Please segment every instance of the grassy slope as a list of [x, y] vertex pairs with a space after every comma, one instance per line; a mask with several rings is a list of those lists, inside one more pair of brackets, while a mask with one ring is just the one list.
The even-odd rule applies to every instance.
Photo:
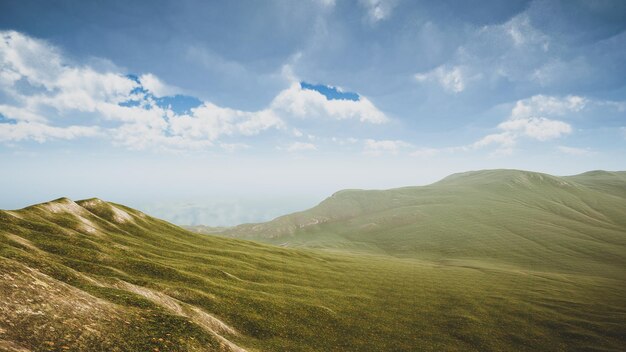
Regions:
[[[620, 202], [614, 198], [597, 198], [595, 204], [589, 199], [589, 213], [607, 200], [614, 201], [615, 211], [596, 225], [602, 229], [594, 240], [580, 234], [590, 250], [572, 252], [579, 260], [569, 259], [572, 243], [576, 244], [578, 236], [564, 237], [559, 247], [546, 249], [545, 262], [539, 262], [541, 246], [507, 251], [510, 260], [494, 254], [489, 246], [514, 246], [517, 236], [502, 234], [501, 244], [493, 234], [479, 244], [460, 242], [436, 243], [426, 252], [418, 248], [397, 252], [408, 244], [384, 248], [372, 233], [373, 242], [358, 245], [374, 252], [410, 253], [407, 259], [382, 255], [281, 248], [251, 242], [192, 233], [125, 207], [94, 200], [78, 202], [63, 199], [17, 211], [0, 211], [0, 350], [22, 347], [34, 350], [121, 350], [129, 351], [168, 350], [237, 350], [231, 343], [251, 351], [425, 351], [580, 350], [619, 351], [626, 342], [626, 304], [624, 296], [623, 230], [617, 229]], [[408, 188], [374, 203], [362, 200], [363, 206], [377, 205], [370, 215], [380, 214], [380, 203], [412, 202], [425, 196], [419, 188]], [[456, 190], [439, 196], [434, 189], [426, 203], [443, 212], [446, 206], [456, 206]], [[482, 198], [475, 194], [472, 206], [481, 206], [500, 193], [495, 192]], [[532, 208], [563, 209], [557, 202], [537, 202]], [[393, 241], [401, 240], [401, 227], [389, 226]], [[450, 228], [470, 228], [471, 222], [457, 223], [451, 220]], [[225, 323], [230, 331], [206, 317], [207, 312]], [[346, 233], [328, 232], [339, 235], [349, 246], [352, 239]], [[422, 206], [422, 219], [437, 213]], [[459, 256], [469, 245], [474, 256]], [[526, 207], [531, 203], [521, 194], [517, 195]], [[350, 212], [353, 207], [342, 206], [334, 210]], [[418, 194], [404, 197], [406, 189]], [[556, 252], [568, 259], [553, 259]], [[453, 177], [442, 182], [456, 183]], [[548, 231], [544, 237], [557, 236]]]
[[513, 170], [487, 170], [453, 175], [432, 185], [379, 191], [350, 190], [338, 192], [310, 210], [285, 216], [264, 224], [242, 225], [221, 233], [230, 236], [258, 240], [283, 246], [354, 250], [441, 262], [452, 262], [498, 268], [508, 266], [532, 270], [554, 271], [620, 277], [626, 264], [626, 173], [592, 172], [576, 176], [562, 178], [543, 174]]

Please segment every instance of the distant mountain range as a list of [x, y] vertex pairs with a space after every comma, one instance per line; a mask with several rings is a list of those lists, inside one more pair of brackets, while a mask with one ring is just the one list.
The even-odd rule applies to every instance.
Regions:
[[379, 191], [351, 190], [339, 191], [312, 209], [280, 217], [267, 223], [242, 225], [231, 228], [194, 228], [213, 235], [189, 231], [130, 208], [94, 198], [77, 202], [64, 198], [18, 210], [0, 211], [0, 351], [569, 351], [621, 351], [626, 342], [626, 172], [594, 171], [566, 178], [517, 170], [486, 170], [452, 175], [432, 185]]

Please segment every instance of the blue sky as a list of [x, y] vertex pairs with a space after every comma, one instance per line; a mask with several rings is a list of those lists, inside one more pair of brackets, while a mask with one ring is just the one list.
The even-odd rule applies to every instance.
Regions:
[[341, 188], [386, 188], [430, 183], [453, 172], [487, 168], [518, 168], [564, 175], [595, 169], [625, 170], [626, 162], [626, 1], [419, 1], [396, 0], [241, 1], [64, 2], [26, 1], [0, 3], [0, 161], [4, 181], [0, 184], [0, 208], [16, 208], [62, 196], [78, 199], [95, 196], [133, 206], [175, 222], [226, 225], [261, 220], [310, 206]]

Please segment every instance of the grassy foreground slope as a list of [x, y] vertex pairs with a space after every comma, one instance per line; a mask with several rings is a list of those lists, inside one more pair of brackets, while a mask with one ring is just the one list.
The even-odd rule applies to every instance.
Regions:
[[[621, 351], [626, 341], [626, 301], [624, 297], [626, 271], [620, 261], [624, 252], [616, 248], [606, 253], [609, 258], [617, 252], [614, 263], [591, 256], [581, 257], [580, 262], [591, 263], [592, 271], [543, 270], [511, 265], [470, 265], [466, 262], [395, 257], [385, 255], [282, 248], [247, 241], [193, 233], [124, 206], [93, 199], [75, 202], [65, 198], [15, 211], [0, 211], [0, 351], [450, 351]], [[618, 248], [622, 237], [614, 235]]]
[[241, 225], [219, 233], [223, 235], [251, 239], [289, 247], [303, 247], [370, 252], [443, 263], [497, 268], [510, 267], [544, 271], [554, 271], [624, 278], [622, 269], [626, 266], [626, 173], [597, 171], [569, 177], [559, 177], [538, 173], [514, 170], [488, 170], [455, 174], [429, 186], [403, 188], [380, 191], [350, 190], [337, 192], [312, 209], [284, 216], [267, 223]]

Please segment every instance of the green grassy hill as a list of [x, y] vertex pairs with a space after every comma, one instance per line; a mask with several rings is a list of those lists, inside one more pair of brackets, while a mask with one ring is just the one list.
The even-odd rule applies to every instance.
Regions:
[[545, 174], [514, 170], [487, 170], [452, 175], [430, 186], [401, 188], [381, 191], [349, 190], [337, 192], [312, 209], [278, 218], [268, 223], [242, 225], [220, 233], [223, 235], [251, 239], [284, 246], [356, 251], [391, 255], [399, 257], [486, 267], [510, 266], [524, 269], [609, 275], [618, 278], [626, 264], [626, 173], [597, 171], [569, 177], [557, 177]]
[[15, 211], [0, 211], [0, 351], [539, 351], [621, 351], [626, 343], [626, 267], [624, 263], [624, 200], [616, 177], [602, 173], [603, 184], [595, 182], [593, 173], [566, 178], [512, 171], [496, 171], [452, 176], [432, 186], [383, 191], [342, 191], [312, 210], [276, 220], [279, 226], [261, 225], [275, 232], [254, 230], [253, 235], [272, 241], [325, 248], [284, 248], [248, 241], [190, 232], [127, 207], [94, 199], [75, 202], [65, 198]]

